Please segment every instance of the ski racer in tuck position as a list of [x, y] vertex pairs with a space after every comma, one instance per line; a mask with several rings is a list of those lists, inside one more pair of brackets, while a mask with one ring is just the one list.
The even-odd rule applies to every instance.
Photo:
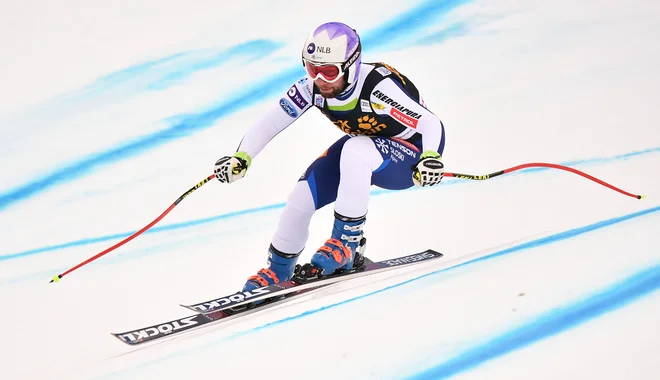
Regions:
[[309, 225], [315, 211], [333, 202], [335, 219], [330, 238], [313, 255], [308, 268], [319, 275], [330, 275], [339, 270], [350, 270], [362, 258], [356, 257], [366, 219], [371, 185], [390, 190], [401, 190], [416, 186], [434, 186], [442, 181], [444, 168], [441, 158], [445, 145], [444, 127], [440, 119], [427, 109], [415, 85], [404, 75], [385, 63], [363, 63], [361, 57], [361, 41], [355, 30], [342, 23], [330, 22], [318, 26], [306, 39], [302, 52], [302, 62], [308, 74], [291, 86], [285, 94], [247, 131], [235, 154], [220, 158], [215, 164], [215, 176], [220, 182], [231, 183], [244, 177], [253, 160], [272, 139], [312, 107], [319, 109], [332, 123], [346, 134], [334, 143], [310, 165], [290, 193], [268, 250], [268, 265], [245, 282], [243, 292], [291, 279], [299, 256], [302, 252], [309, 236]]

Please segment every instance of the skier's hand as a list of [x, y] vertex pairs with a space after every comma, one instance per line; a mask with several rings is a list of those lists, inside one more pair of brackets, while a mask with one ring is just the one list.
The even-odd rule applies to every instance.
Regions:
[[419, 161], [412, 167], [413, 173], [412, 177], [415, 186], [431, 186], [439, 184], [443, 178], [444, 174], [444, 166], [441, 160], [440, 154], [434, 151], [426, 151], [422, 153]]
[[251, 163], [251, 158], [246, 152], [238, 152], [231, 156], [226, 156], [219, 159], [215, 164], [214, 172], [217, 179], [223, 183], [231, 183], [244, 177]]

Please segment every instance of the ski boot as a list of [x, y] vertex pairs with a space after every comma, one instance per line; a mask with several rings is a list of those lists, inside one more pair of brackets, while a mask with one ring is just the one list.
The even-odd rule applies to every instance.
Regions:
[[256, 275], [249, 277], [242, 290], [243, 291], [248, 291], [289, 280], [293, 276], [297, 260], [300, 253], [294, 254], [289, 254], [276, 250], [271, 243], [268, 252], [268, 268], [264, 268], [258, 271]]
[[362, 268], [364, 264], [364, 259], [363, 252], [366, 242], [362, 230], [366, 220], [365, 216], [357, 218], [351, 218], [345, 217], [335, 212], [335, 220], [332, 231], [331, 237], [318, 250], [313, 256], [310, 263], [297, 268], [296, 273], [293, 280], [297, 282], [304, 282], [316, 278], [326, 277], [335, 274], [339, 275], [346, 272], [358, 270]]

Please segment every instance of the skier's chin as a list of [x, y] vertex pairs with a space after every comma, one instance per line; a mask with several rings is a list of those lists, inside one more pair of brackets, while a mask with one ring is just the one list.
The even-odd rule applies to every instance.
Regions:
[[333, 98], [340, 94], [345, 88], [345, 84], [343, 80], [338, 81], [330, 83], [325, 81], [321, 79], [317, 79], [316, 84], [320, 93], [324, 98]]
[[341, 89], [338, 89], [333, 88], [329, 89], [325, 89], [327, 90], [321, 89], [319, 89], [319, 90], [321, 94], [324, 98], [332, 98], [336, 97], [340, 92], [341, 94]]

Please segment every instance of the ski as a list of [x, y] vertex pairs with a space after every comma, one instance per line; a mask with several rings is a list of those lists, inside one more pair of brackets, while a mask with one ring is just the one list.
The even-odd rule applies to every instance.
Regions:
[[286, 298], [268, 300], [260, 304], [234, 308], [205, 314], [200, 313], [169, 321], [133, 330], [117, 333], [110, 333], [115, 337], [124, 343], [133, 346], [155, 341], [188, 331], [195, 330], [228, 321], [279, 305], [283, 303], [291, 301], [293, 297], [300, 295], [307, 295], [312, 293], [325, 287], [324, 283], [312, 288], [308, 288], [295, 293], [289, 293]]
[[[308, 295], [324, 289], [333, 284], [353, 278], [365, 276], [436, 259], [444, 256], [440, 253], [430, 249], [420, 253], [381, 261], [373, 262], [365, 257], [365, 264], [356, 270], [341, 274], [328, 276], [310, 280], [301, 284], [290, 281], [279, 284], [265, 292], [246, 297], [243, 292], [235, 293], [243, 296], [231, 298], [223, 297], [230, 300], [230, 306], [218, 304], [221, 309], [217, 308], [215, 302], [223, 299], [215, 300], [185, 307], [201, 312], [181, 318], [133, 330], [111, 334], [124, 343], [131, 346], [141, 345], [188, 332], [235, 319], [294, 300], [298, 296]], [[264, 301], [258, 303], [254, 301]]]
[[332, 284], [350, 279], [372, 275], [395, 269], [409, 266], [418, 263], [441, 258], [443, 254], [430, 249], [420, 253], [375, 262], [366, 259], [365, 265], [355, 270], [308, 280], [301, 283], [291, 280], [250, 291], [240, 292], [230, 295], [195, 304], [180, 305], [202, 315], [244, 306], [253, 305], [258, 301], [282, 297], [294, 292], [298, 292], [303, 290]]

